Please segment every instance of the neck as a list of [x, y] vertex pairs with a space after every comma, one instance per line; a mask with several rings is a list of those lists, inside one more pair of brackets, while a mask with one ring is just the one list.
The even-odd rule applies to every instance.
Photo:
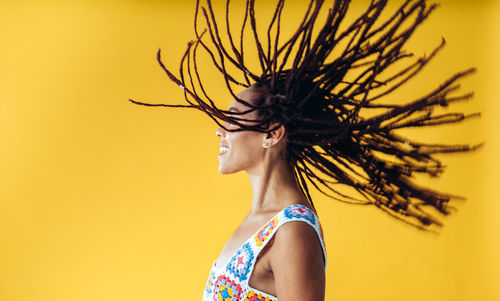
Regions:
[[252, 213], [261, 213], [280, 210], [289, 205], [298, 203], [308, 205], [307, 199], [302, 192], [294, 176], [293, 169], [285, 160], [277, 156], [268, 155], [265, 159], [262, 165], [258, 169], [251, 172], [247, 171], [253, 190], [253, 194], [252, 205], [250, 211]]

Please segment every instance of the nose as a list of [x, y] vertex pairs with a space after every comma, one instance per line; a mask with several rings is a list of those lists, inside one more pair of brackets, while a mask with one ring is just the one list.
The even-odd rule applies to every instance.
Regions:
[[218, 127], [216, 131], [216, 136], [220, 138], [223, 138], [225, 134], [225, 132], [223, 128], [222, 127]]

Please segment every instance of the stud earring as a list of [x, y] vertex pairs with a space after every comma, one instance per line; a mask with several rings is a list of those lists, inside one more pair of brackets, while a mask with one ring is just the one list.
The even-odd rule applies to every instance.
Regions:
[[264, 144], [264, 147], [269, 147], [270, 145], [270, 143], [266, 141]]

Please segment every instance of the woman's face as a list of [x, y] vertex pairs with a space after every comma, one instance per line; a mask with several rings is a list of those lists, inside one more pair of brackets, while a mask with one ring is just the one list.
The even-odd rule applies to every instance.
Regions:
[[[253, 131], [245, 131], [231, 132], [219, 127], [216, 131], [217, 136], [221, 139], [220, 146], [220, 152], [218, 156], [219, 162], [219, 172], [222, 174], [229, 174], [244, 170], [250, 173], [258, 172], [263, 160], [264, 156], [266, 150], [263, 145], [266, 140], [266, 134]], [[249, 103], [254, 104], [256, 99], [262, 97], [263, 91], [252, 86], [238, 93], [237, 97]], [[228, 111], [239, 112], [247, 111], [249, 107], [236, 101], [238, 100], [233, 100]], [[255, 111], [242, 115], [235, 115], [237, 117], [254, 120], [258, 119], [258, 113]], [[232, 124], [225, 122], [224, 126], [229, 129], [238, 129], [237, 125]]]

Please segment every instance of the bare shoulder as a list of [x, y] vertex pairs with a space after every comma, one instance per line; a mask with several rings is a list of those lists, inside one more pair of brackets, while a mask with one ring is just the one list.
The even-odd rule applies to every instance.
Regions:
[[323, 263], [323, 253], [321, 244], [315, 229], [305, 222], [297, 221], [292, 221], [284, 224], [278, 229], [275, 235], [274, 250], [279, 257], [283, 252], [288, 254], [288, 256], [292, 256], [302, 260], [307, 259], [316, 261], [317, 257], [321, 258], [321, 263]]
[[315, 229], [305, 222], [297, 221], [292, 221], [284, 224], [277, 230], [273, 245], [270, 251], [270, 263], [275, 280], [276, 290], [278, 300], [324, 300], [325, 278], [324, 263], [322, 247]]

